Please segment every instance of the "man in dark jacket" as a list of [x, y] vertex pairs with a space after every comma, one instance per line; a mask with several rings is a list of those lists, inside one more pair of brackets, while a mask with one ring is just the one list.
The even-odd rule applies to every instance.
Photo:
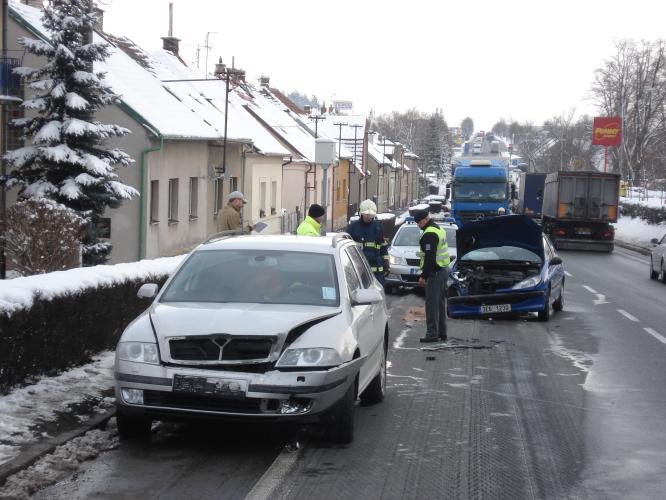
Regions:
[[360, 217], [358, 221], [351, 222], [347, 228], [347, 232], [357, 243], [361, 247], [363, 252], [371, 267], [371, 269], [381, 284], [384, 285], [385, 277], [389, 270], [388, 261], [388, 246], [384, 238], [382, 226], [375, 218], [377, 209], [375, 203], [371, 200], [365, 200], [360, 204], [359, 211]]
[[426, 335], [419, 340], [423, 342], [447, 341], [446, 322], [446, 285], [448, 274], [448, 266], [450, 262], [445, 230], [439, 227], [435, 222], [431, 220], [426, 210], [419, 210], [414, 215], [414, 219], [423, 232], [420, 239], [421, 255], [421, 275], [419, 279], [419, 285], [425, 286], [426, 298]]

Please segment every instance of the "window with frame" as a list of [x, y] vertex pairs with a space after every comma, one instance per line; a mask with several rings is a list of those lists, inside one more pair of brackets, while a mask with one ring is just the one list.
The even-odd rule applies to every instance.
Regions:
[[150, 184], [150, 223], [159, 223], [159, 180], [153, 180]]
[[238, 189], [238, 178], [236, 177], [229, 177], [229, 192], [237, 191]]
[[173, 178], [169, 179], [168, 200], [168, 219], [169, 223], [173, 223], [178, 222], [178, 199], [179, 183], [179, 179]]
[[352, 246], [346, 250], [349, 251], [351, 260], [355, 267], [357, 272], [360, 277], [363, 288], [368, 288], [372, 284], [374, 277], [370, 270], [369, 266], [366, 259], [361, 252], [358, 247]]
[[271, 215], [275, 215], [277, 212], [277, 198], [278, 197], [277, 190], [277, 184], [278, 184], [276, 180], [272, 180], [271, 183]]
[[222, 209], [224, 204], [223, 187], [224, 183], [222, 178], [216, 178], [214, 182], [214, 200], [213, 213], [216, 214]]
[[266, 217], [267, 199], [267, 184], [265, 180], [260, 182], [260, 195], [259, 214], [259, 218], [263, 218]]
[[190, 220], [196, 220], [198, 217], [198, 193], [199, 179], [196, 177], [190, 177], [189, 188], [189, 216]]

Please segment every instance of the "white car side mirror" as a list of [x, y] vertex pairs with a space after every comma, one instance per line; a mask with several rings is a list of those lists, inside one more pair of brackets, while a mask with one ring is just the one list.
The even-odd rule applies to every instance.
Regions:
[[149, 299], [154, 298], [157, 294], [159, 288], [157, 284], [151, 283], [146, 283], [141, 286], [137, 293], [137, 298], [144, 298]]
[[366, 289], [359, 289], [355, 290], [352, 294], [352, 306], [361, 305], [367, 305], [381, 302], [383, 299], [381, 292], [375, 288], [370, 288]]

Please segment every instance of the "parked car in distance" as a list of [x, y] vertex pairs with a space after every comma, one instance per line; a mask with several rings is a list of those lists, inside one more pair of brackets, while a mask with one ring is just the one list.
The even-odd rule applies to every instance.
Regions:
[[534, 221], [523, 215], [510, 215], [469, 222], [457, 230], [457, 258], [450, 270], [447, 286], [448, 305], [447, 314], [453, 318], [496, 314], [537, 312], [540, 321], [550, 320], [551, 306], [556, 311], [562, 311], [564, 304], [564, 285], [565, 277], [562, 261], [551, 243]]
[[358, 396], [367, 403], [379, 403], [385, 396], [388, 318], [383, 291], [360, 250], [345, 233], [322, 237], [264, 236], [214, 237], [192, 251], [159, 292], [156, 284], [143, 284], [137, 295], [154, 299], [152, 305], [126, 328], [116, 349], [115, 375], [118, 427], [121, 438], [150, 436], [151, 421], [190, 417], [225, 418], [324, 424], [328, 439], [342, 444], [353, 440], [355, 403]]
[[[420, 274], [420, 258], [417, 254], [420, 250], [419, 242], [422, 232], [411, 216], [405, 222], [397, 231], [388, 249], [390, 272], [386, 278], [385, 289], [389, 293], [394, 287], [405, 286], [412, 287], [417, 284]], [[457, 226], [451, 223], [436, 221], [446, 233], [451, 263], [456, 259], [456, 241], [455, 237]]]
[[651, 251], [650, 264], [650, 278], [654, 280], [660, 280], [661, 282], [666, 284], [666, 234], [660, 239], [655, 238], [651, 240], [653, 247]]

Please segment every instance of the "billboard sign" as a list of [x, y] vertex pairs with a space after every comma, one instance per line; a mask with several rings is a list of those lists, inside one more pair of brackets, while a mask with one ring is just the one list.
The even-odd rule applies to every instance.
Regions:
[[595, 117], [593, 123], [593, 132], [592, 145], [609, 146], [619, 146], [621, 143], [621, 117]]
[[333, 104], [334, 108], [337, 111], [350, 111], [353, 109], [353, 105], [352, 101], [333, 100]]

